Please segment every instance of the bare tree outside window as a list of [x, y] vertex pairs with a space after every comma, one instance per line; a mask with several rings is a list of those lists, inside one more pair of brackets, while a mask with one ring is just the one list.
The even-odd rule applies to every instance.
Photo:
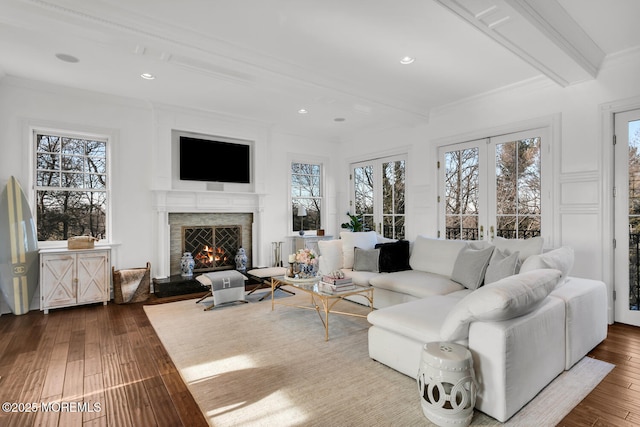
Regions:
[[38, 241], [51, 241], [66, 240], [71, 236], [86, 235], [102, 238], [106, 235], [107, 189], [107, 152], [106, 141], [102, 140], [86, 139], [47, 134], [36, 134], [36, 197], [37, 207], [36, 214]]
[[[317, 230], [322, 228], [321, 207], [322, 209], [322, 169], [321, 165], [317, 164], [298, 163], [294, 162], [291, 167], [291, 187], [292, 217], [293, 231], [308, 230]], [[301, 206], [305, 207], [307, 216], [302, 217], [298, 216], [298, 208]]]

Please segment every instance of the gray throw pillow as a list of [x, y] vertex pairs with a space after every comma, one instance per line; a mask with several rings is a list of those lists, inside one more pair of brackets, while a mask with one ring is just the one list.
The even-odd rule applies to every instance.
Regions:
[[354, 250], [354, 259], [353, 270], [358, 271], [379, 272], [378, 262], [379, 258], [380, 249], [371, 249], [367, 250], [355, 247]]
[[516, 251], [510, 254], [503, 250], [496, 249], [493, 254], [486, 271], [485, 278], [485, 284], [489, 284], [513, 275], [518, 271], [519, 263], [519, 251]]
[[465, 246], [459, 253], [454, 265], [451, 277], [452, 280], [464, 286], [469, 289], [474, 290], [478, 288], [482, 285], [485, 275], [486, 270], [494, 248], [490, 247], [483, 249], [475, 250]]

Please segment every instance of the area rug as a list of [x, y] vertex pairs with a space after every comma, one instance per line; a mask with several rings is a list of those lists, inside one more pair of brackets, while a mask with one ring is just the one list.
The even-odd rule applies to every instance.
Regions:
[[[202, 305], [190, 300], [144, 307], [147, 315], [170, 356], [211, 426], [370, 426], [379, 425], [428, 426], [432, 425], [423, 415], [415, 380], [399, 373], [369, 358], [367, 346], [367, 319], [335, 315], [330, 317], [330, 341], [324, 341], [324, 328], [316, 312], [278, 305], [271, 311], [271, 299], [259, 303], [224, 306], [205, 312]], [[472, 425], [479, 426], [511, 425], [516, 426], [554, 426], [597, 385], [614, 366], [588, 357], [584, 359], [571, 370], [562, 374], [505, 425], [476, 410]], [[349, 302], [340, 302], [337, 310], [367, 313], [368, 308]], [[309, 302], [309, 295], [299, 294], [285, 299], [287, 303], [305, 304]]]

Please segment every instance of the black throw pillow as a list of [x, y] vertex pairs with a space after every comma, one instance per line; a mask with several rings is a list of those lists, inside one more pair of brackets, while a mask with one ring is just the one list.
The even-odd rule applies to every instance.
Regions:
[[410, 270], [409, 259], [410, 254], [409, 241], [405, 240], [400, 240], [396, 242], [380, 243], [375, 245], [376, 249], [380, 248], [379, 259], [379, 272], [395, 272], [399, 271]]

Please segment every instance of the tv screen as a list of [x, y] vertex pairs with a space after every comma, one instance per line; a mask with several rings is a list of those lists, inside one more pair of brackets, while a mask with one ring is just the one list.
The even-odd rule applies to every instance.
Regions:
[[180, 136], [179, 162], [180, 180], [186, 180], [234, 183], [250, 183], [251, 156], [250, 145], [210, 140]]

